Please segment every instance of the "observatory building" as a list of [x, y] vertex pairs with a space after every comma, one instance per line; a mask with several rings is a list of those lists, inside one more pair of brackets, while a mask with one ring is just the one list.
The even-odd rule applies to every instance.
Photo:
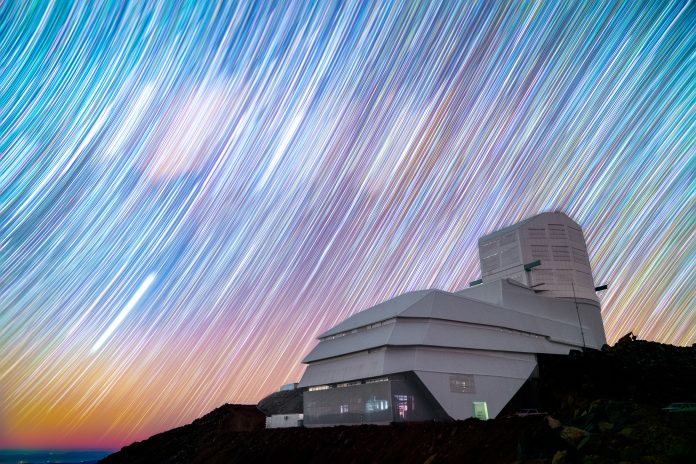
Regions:
[[562, 212], [543, 213], [480, 238], [478, 242], [482, 277], [465, 290], [453, 292], [431, 289], [406, 293], [355, 314], [319, 336], [319, 343], [302, 361], [308, 365], [298, 387], [303, 393], [303, 420], [306, 427], [365, 423], [384, 424], [392, 422], [496, 417], [535, 370], [537, 353], [568, 354], [570, 350], [586, 347], [600, 348], [606, 340], [586, 246], [581, 227]]

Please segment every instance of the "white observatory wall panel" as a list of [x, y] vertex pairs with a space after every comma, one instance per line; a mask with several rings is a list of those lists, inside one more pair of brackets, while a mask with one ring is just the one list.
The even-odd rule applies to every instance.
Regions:
[[577, 297], [598, 301], [594, 288], [594, 284], [586, 244], [580, 226], [565, 215], [560, 213], [546, 213], [535, 217], [521, 224], [520, 235], [523, 258], [524, 262], [541, 261], [541, 265], [530, 270], [528, 274], [532, 285], [537, 289], [542, 290], [549, 296], [567, 298]]
[[523, 283], [527, 284], [524, 273], [521, 270], [523, 259], [518, 229], [511, 229], [482, 239], [479, 243], [479, 250], [482, 278], [486, 281], [502, 277], [513, 278]]
[[503, 280], [498, 280], [486, 283], [463, 289], [455, 293], [457, 295], [498, 306], [503, 306], [503, 297], [501, 287]]
[[583, 328], [583, 333], [585, 340], [585, 346], [592, 348], [599, 349], [607, 343], [601, 314], [599, 310], [591, 303], [588, 300], [578, 301], [578, 311]]
[[[531, 301], [529, 313], [509, 308], [500, 307], [466, 297], [464, 291], [457, 294], [433, 290], [430, 316], [436, 319], [444, 319], [513, 329], [546, 336], [550, 336], [552, 340], [581, 347], [581, 339], [576, 312], [572, 303], [568, 306], [566, 302], [538, 296], [532, 292], [528, 292], [528, 296], [536, 299]], [[550, 304], [557, 311], [566, 311], [564, 316], [535, 311], [534, 304], [539, 305]], [[421, 315], [419, 306], [414, 306], [403, 312], [403, 316], [417, 317]], [[508, 283], [509, 288], [516, 288]]]
[[524, 378], [516, 377], [500, 376], [477, 374], [473, 375], [474, 386], [473, 391], [452, 391], [450, 380], [453, 374], [427, 371], [416, 371], [416, 373], [425, 386], [446, 412], [455, 420], [462, 420], [473, 416], [473, 402], [485, 401], [491, 418], [495, 418], [524, 383], [531, 374], [537, 363], [532, 362], [529, 367], [528, 373]]
[[330, 329], [319, 336], [321, 338], [365, 326], [392, 318], [406, 309], [416, 303], [430, 292], [429, 290], [421, 290], [403, 294], [376, 305], [353, 315]]
[[385, 361], [385, 369], [391, 372], [401, 372], [406, 365], [402, 362], [411, 362], [409, 368], [404, 370], [414, 370], [449, 373], [500, 376], [506, 376], [526, 379], [536, 364], [535, 354], [502, 352], [498, 351], [470, 350], [450, 350], [439, 348], [420, 347], [412, 350], [402, 349], [388, 349]]
[[[493, 288], [501, 294], [505, 308], [467, 297], [471, 293], [479, 291], [476, 287], [455, 294], [432, 290], [405, 309], [387, 324], [371, 328], [364, 328], [337, 338], [322, 340], [307, 356], [303, 362], [313, 362], [388, 345], [418, 345], [447, 346], [456, 348], [501, 349], [543, 353], [566, 353], [569, 349], [583, 346], [583, 335], [587, 347], [599, 348], [606, 342], [599, 307], [591, 300], [551, 298], [538, 295], [532, 291], [505, 280], [480, 285]], [[579, 319], [584, 323], [581, 331]]]
[[[481, 260], [482, 277], [485, 283], [504, 278], [510, 278], [544, 291], [550, 296], [568, 298], [576, 297], [598, 301], [594, 288], [594, 283], [585, 240], [580, 226], [563, 213], [542, 213], [519, 223], [484, 236], [479, 241], [479, 252]], [[541, 261], [541, 265], [525, 272], [523, 265], [537, 260]], [[515, 247], [511, 247], [513, 236], [515, 241]]]
[[535, 355], [530, 353], [517, 353], [494, 351], [440, 348], [434, 347], [411, 347], [388, 347], [311, 363], [307, 367], [299, 385], [301, 387], [332, 384], [383, 376], [389, 374], [418, 370], [468, 374], [481, 374], [499, 376], [526, 377], [529, 365], [535, 363]]
[[386, 351], [385, 347], [367, 352], [363, 352], [322, 361], [314, 362], [308, 365], [302, 378], [299, 383], [299, 387], [304, 387], [337, 383], [374, 377], [378, 377], [384, 374], [384, 360]]
[[389, 341], [392, 332], [396, 324], [392, 323], [350, 334], [336, 338], [320, 341], [310, 353], [302, 361], [306, 363], [338, 356], [345, 354], [352, 353], [386, 345]]
[[566, 354], [572, 348], [580, 346], [581, 340], [579, 329], [569, 326], [567, 330], [577, 336], [577, 342], [571, 345], [554, 343], [545, 336], [489, 326], [480, 326], [448, 321], [428, 320], [417, 320], [399, 319], [389, 341], [389, 346], [408, 346], [417, 345], [465, 349], [517, 351], [523, 353], [545, 353]]

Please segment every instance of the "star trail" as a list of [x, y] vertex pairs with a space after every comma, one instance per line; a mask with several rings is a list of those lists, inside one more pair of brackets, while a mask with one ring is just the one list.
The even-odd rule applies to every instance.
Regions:
[[686, 1], [565, 2], [405, 2], [373, 4], [346, 2], [249, 3], [176, 2], [107, 4], [9, 1], [0, 6], [0, 447], [117, 447], [190, 421], [224, 402], [250, 403], [302, 375], [301, 358], [315, 345], [317, 335], [349, 315], [405, 291], [427, 288], [458, 290], [479, 277], [477, 238], [541, 211], [563, 210], [584, 227], [596, 284], [610, 284], [601, 297], [607, 337], [611, 343], [630, 330], [645, 339], [681, 345], [696, 343], [695, 237], [696, 199], [696, 5]]

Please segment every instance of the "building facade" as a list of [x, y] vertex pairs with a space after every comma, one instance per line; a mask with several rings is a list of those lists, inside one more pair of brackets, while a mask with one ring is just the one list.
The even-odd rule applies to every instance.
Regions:
[[482, 279], [459, 293], [432, 289], [406, 293], [356, 314], [320, 335], [318, 344], [302, 361], [308, 365], [299, 385], [303, 392], [303, 420], [306, 427], [365, 423], [384, 424], [394, 422], [495, 417], [534, 372], [538, 353], [566, 354], [571, 350], [585, 347], [600, 348], [606, 341], [586, 247], [580, 226], [562, 213], [545, 213], [483, 237], [479, 241]]

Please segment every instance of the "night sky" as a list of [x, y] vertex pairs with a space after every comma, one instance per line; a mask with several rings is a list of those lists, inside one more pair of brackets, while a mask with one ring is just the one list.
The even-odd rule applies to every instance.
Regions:
[[543, 211], [563, 210], [584, 227], [596, 284], [610, 284], [600, 296], [607, 337], [611, 343], [630, 330], [645, 339], [681, 345], [696, 342], [696, 235], [696, 4], [684, 1], [620, 2], [412, 2], [372, 5], [322, 3], [217, 5], [200, 1], [98, 6], [57, 1], [0, 2], [0, 446], [116, 447], [190, 421], [225, 402], [251, 403], [303, 374], [301, 359], [314, 345], [318, 334], [351, 314], [406, 291], [427, 288], [458, 290], [479, 277], [477, 239], [481, 235]]

